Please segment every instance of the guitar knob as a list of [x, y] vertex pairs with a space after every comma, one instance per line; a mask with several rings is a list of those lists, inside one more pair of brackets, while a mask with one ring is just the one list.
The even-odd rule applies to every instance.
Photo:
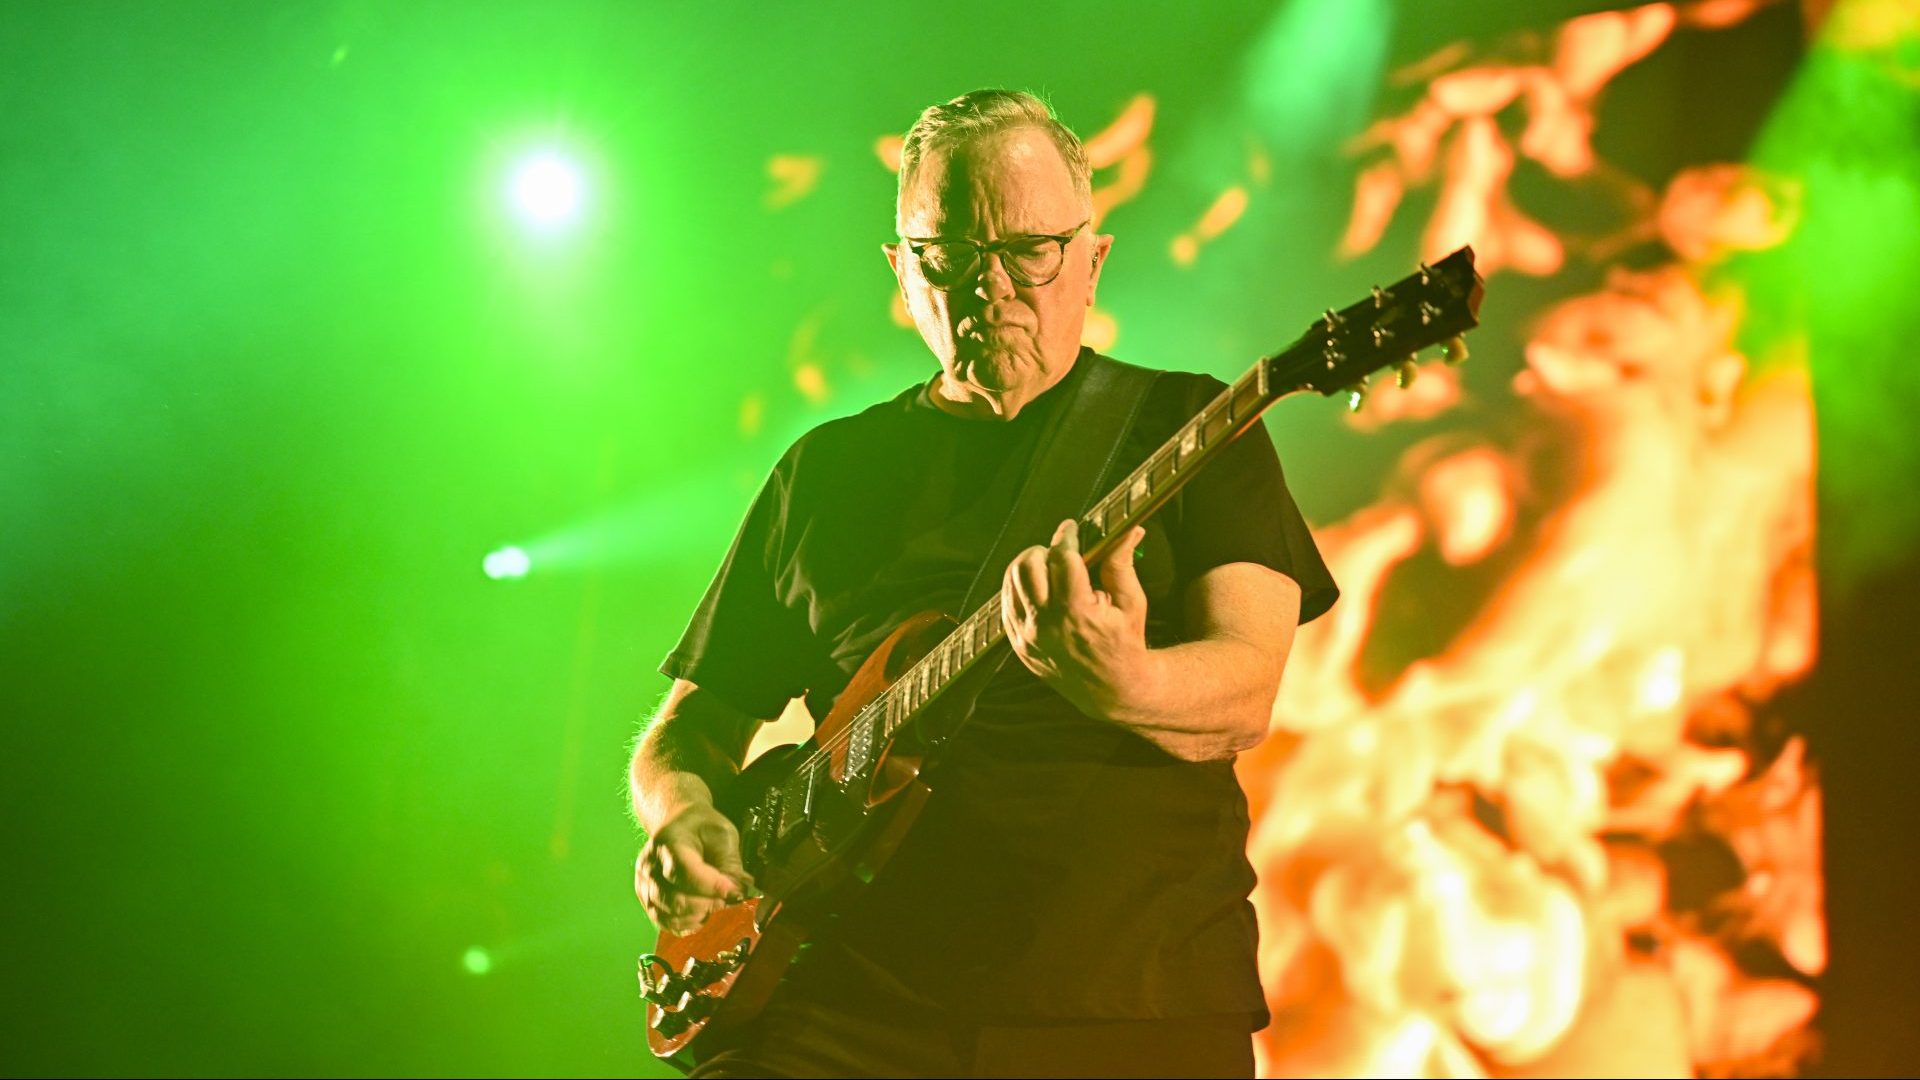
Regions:
[[672, 980], [674, 975], [671, 965], [661, 956], [651, 953], [640, 955], [638, 962], [638, 978], [642, 996], [650, 1000], [655, 1000], [655, 995], [663, 991], [666, 984]]
[[720, 953], [715, 957], [715, 962], [723, 966], [728, 970], [736, 969], [744, 963], [753, 943], [750, 938], [742, 938], [734, 948]]
[[1412, 356], [1396, 364], [1397, 384], [1400, 389], [1406, 389], [1413, 384], [1418, 374], [1417, 362]]
[[692, 993], [695, 987], [692, 981], [679, 976], [671, 976], [649, 991], [643, 991], [643, 998], [648, 1001], [665, 1009], [683, 1008], [687, 997]]
[[675, 972], [667, 961], [656, 954], [644, 954], [639, 961], [639, 979], [641, 995], [644, 999], [665, 1009], [676, 1006], [697, 987], [695, 981], [684, 974]]
[[1463, 336], [1457, 335], [1447, 340], [1445, 348], [1445, 362], [1450, 365], [1456, 365], [1468, 359], [1468, 350]]
[[650, 1019], [650, 1025], [664, 1038], [673, 1039], [692, 1026], [693, 1018], [676, 1011], [669, 1011], [663, 1008], [655, 1011]]

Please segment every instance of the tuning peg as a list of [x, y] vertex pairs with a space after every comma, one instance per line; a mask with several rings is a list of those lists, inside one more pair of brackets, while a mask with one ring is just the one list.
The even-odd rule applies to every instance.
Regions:
[[1457, 335], [1447, 340], [1445, 347], [1445, 362], [1450, 365], [1456, 365], [1465, 361], [1469, 355], [1465, 341], [1462, 336]]
[[1418, 374], [1418, 366], [1417, 359], [1411, 355], [1395, 364], [1397, 386], [1401, 389], [1406, 389], [1413, 384]]
[[1370, 381], [1369, 377], [1363, 375], [1360, 379], [1349, 391], [1348, 407], [1350, 412], [1357, 413], [1362, 409], [1369, 389]]

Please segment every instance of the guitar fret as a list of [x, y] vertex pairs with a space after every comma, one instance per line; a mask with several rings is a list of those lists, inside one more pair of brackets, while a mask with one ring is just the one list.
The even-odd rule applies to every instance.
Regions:
[[1227, 407], [1220, 412], [1216, 412], [1210, 407], [1204, 417], [1203, 436], [1207, 441], [1213, 441], [1217, 436], [1225, 434], [1231, 428], [1231, 406], [1229, 402]]
[[1171, 454], [1164, 455], [1156, 453], [1154, 457], [1150, 458], [1148, 464], [1149, 477], [1156, 482], [1162, 484], [1171, 479], [1174, 474], [1175, 466], [1174, 461], [1175, 455]]

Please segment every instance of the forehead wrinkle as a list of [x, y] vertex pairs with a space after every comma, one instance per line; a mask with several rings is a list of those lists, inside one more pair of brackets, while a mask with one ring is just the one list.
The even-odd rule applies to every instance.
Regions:
[[910, 235], [972, 236], [988, 239], [1019, 233], [1061, 232], [1077, 223], [1078, 200], [1069, 170], [1050, 138], [1037, 128], [1017, 128], [984, 136], [923, 160], [913, 179], [916, 206], [906, 217]]

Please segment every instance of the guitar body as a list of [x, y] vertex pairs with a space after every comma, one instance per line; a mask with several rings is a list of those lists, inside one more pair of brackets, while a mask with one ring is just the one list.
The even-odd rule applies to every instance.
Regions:
[[872, 765], [855, 773], [846, 769], [845, 746], [830, 754], [832, 783], [814, 786], [807, 801], [806, 823], [786, 836], [759, 810], [806, 756], [842, 741], [850, 723], [945, 635], [953, 620], [937, 612], [915, 616], [895, 630], [855, 673], [832, 710], [805, 744], [775, 748], [754, 761], [720, 800], [719, 808], [741, 829], [747, 866], [761, 894], [715, 911], [697, 930], [683, 936], [661, 931], [653, 952], [640, 958], [639, 980], [648, 1005], [649, 1046], [656, 1055], [686, 1069], [714, 1053], [740, 1025], [759, 1013], [808, 934], [809, 915], [832, 909], [837, 895], [870, 879], [893, 853], [917, 816], [931, 790], [918, 778], [922, 751], [908, 731], [884, 746]]

